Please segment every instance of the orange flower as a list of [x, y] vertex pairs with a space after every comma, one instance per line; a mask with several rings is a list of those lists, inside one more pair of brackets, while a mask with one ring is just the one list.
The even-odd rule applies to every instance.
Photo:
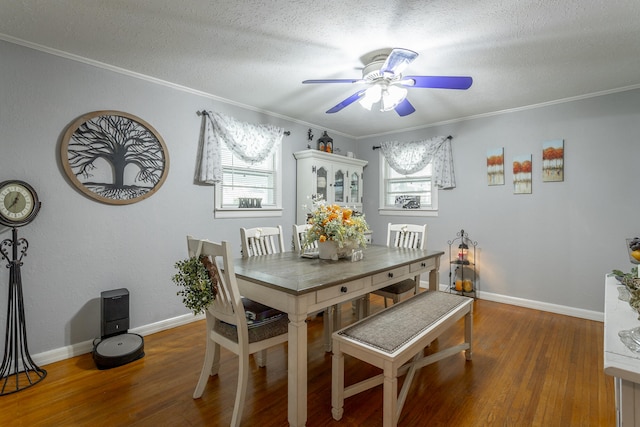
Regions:
[[325, 242], [327, 240], [327, 236], [323, 234], [323, 235], [320, 236], [319, 239], [320, 242]]
[[345, 208], [343, 211], [343, 220], [349, 220], [352, 214], [352, 210], [351, 209]]

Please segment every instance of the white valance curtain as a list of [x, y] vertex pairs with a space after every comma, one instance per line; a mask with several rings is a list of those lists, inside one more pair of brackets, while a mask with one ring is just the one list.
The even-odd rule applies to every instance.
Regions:
[[269, 157], [282, 141], [284, 133], [283, 129], [272, 125], [254, 124], [239, 121], [222, 113], [214, 112], [203, 112], [203, 125], [201, 129], [201, 136], [196, 169], [195, 180], [200, 183], [213, 184], [222, 181], [221, 148], [223, 142], [237, 157], [250, 164], [258, 163]]
[[391, 168], [400, 174], [407, 175], [420, 171], [430, 163], [432, 163], [432, 170], [434, 182], [437, 187], [443, 189], [455, 188], [455, 180], [451, 147], [451, 137], [446, 137], [438, 136], [427, 140], [403, 142], [399, 141], [381, 142], [381, 151]]

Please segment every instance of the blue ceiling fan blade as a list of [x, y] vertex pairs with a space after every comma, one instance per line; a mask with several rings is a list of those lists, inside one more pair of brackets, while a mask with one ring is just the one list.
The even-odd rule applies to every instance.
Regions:
[[361, 79], [321, 79], [319, 80], [305, 80], [301, 83], [306, 84], [311, 84], [330, 83], [360, 83], [365, 81]]
[[331, 113], [335, 113], [341, 110], [356, 101], [363, 96], [366, 91], [366, 89], [364, 89], [357, 92], [330, 109], [325, 112], [329, 114]]
[[474, 80], [470, 77], [442, 76], [404, 76], [400, 83], [401, 85], [409, 87], [426, 88], [456, 89], [467, 90], [472, 84]]
[[405, 98], [405, 99], [396, 106], [395, 109], [399, 116], [403, 117], [411, 114], [416, 111], [415, 110], [415, 109], [411, 103]]
[[392, 50], [392, 51], [381, 68], [379, 73], [391, 73], [395, 75], [401, 74], [407, 66], [416, 59], [419, 53], [406, 49], [396, 48]]

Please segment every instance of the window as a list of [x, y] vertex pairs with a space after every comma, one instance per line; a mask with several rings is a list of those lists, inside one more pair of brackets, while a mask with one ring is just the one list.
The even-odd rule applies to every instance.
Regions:
[[416, 216], [437, 216], [437, 188], [433, 185], [432, 174], [432, 163], [430, 163], [423, 169], [415, 173], [408, 175], [404, 175], [400, 174], [391, 168], [382, 154], [380, 156], [380, 175], [381, 179], [380, 186], [380, 206], [379, 211], [381, 215]]
[[223, 181], [216, 185], [216, 218], [281, 216], [281, 181], [280, 168], [281, 151], [280, 147], [270, 156], [262, 162], [255, 164], [248, 164], [239, 158], [223, 143], [221, 149], [223, 176]]

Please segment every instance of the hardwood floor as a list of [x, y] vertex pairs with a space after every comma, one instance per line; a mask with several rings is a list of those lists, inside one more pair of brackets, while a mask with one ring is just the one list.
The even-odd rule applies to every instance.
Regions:
[[[615, 422], [613, 379], [603, 374], [603, 323], [480, 300], [476, 300], [474, 310], [474, 337], [473, 360], [467, 363], [462, 353], [424, 368], [416, 376], [399, 422], [401, 426], [614, 426]], [[96, 369], [90, 353], [43, 367], [49, 372], [41, 383], [17, 393], [0, 397], [0, 426], [225, 426], [230, 422], [236, 388], [237, 358], [223, 349], [220, 375], [210, 379], [201, 399], [192, 399], [204, 354], [205, 322], [201, 321], [145, 337], [145, 357], [127, 365], [103, 371]], [[331, 357], [322, 347], [322, 317], [309, 321], [308, 426], [382, 426], [382, 386], [345, 400], [345, 417], [339, 422], [332, 420], [330, 398]], [[286, 344], [269, 350], [267, 368], [258, 368], [251, 358], [252, 371], [243, 418], [243, 426], [287, 426], [287, 391]], [[346, 357], [346, 383], [350, 383], [377, 372], [375, 368]], [[433, 343], [432, 348], [462, 341], [463, 320]], [[377, 310], [383, 305], [380, 298], [372, 295], [372, 302]], [[341, 311], [345, 320], [352, 315], [348, 306]]]

